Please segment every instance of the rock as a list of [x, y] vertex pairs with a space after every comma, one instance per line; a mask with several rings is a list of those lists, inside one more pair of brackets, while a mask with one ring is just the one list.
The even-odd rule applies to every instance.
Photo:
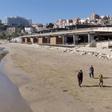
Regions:
[[98, 56], [99, 59], [109, 59], [106, 54], [101, 54], [101, 52]]
[[96, 58], [99, 54], [100, 53], [94, 52], [93, 56], [96, 56]]
[[86, 54], [90, 55], [93, 55], [93, 52], [89, 52]]
[[63, 52], [67, 52], [67, 49], [66, 49], [64, 50], [63, 51]]
[[111, 54], [109, 59], [112, 59], [112, 55]]
[[80, 52], [79, 55], [86, 55], [86, 52]]
[[110, 59], [110, 55], [107, 55], [107, 58]]
[[80, 50], [76, 49], [76, 52], [80, 52]]

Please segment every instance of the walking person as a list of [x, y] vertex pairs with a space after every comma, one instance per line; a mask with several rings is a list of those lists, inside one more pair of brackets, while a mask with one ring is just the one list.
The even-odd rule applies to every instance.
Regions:
[[89, 74], [90, 78], [93, 77], [94, 79], [94, 67], [91, 65], [89, 69]]
[[101, 73], [99, 76], [99, 87], [103, 87], [103, 75]]
[[83, 81], [83, 72], [84, 71], [80, 70], [77, 75], [78, 80], [78, 84], [80, 88]]

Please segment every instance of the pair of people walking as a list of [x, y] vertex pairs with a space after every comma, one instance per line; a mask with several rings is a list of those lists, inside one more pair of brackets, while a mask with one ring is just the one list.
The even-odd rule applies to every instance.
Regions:
[[[81, 87], [83, 80], [83, 72], [84, 71], [80, 70], [77, 75], [78, 80], [78, 84], [80, 88]], [[94, 78], [94, 67], [91, 65], [89, 69], [89, 74], [90, 78]], [[98, 78], [99, 80], [99, 86], [102, 87], [103, 87], [103, 75], [101, 73]]]
[[[80, 88], [83, 81], [83, 72], [84, 71], [80, 70], [77, 75], [78, 80], [78, 84]], [[94, 67], [91, 65], [89, 69], [89, 76], [94, 78]]]

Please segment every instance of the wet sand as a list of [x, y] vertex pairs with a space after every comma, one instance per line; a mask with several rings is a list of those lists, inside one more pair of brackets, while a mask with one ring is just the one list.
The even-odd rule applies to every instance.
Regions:
[[[60, 50], [50, 49], [46, 48], [34, 47], [30, 45], [14, 44], [7, 44], [4, 46], [8, 48], [10, 52], [4, 59], [5, 64], [4, 65], [5, 70], [8, 71], [8, 76], [12, 82], [16, 84], [18, 87], [22, 95], [26, 100], [29, 104], [34, 112], [89, 112], [100, 112], [98, 111], [107, 112], [111, 112], [112, 108], [112, 75], [112, 61], [99, 59], [95, 57], [91, 56], [82, 56], [75, 54], [65, 53]], [[84, 74], [84, 78], [83, 87], [81, 88], [78, 87], [76, 73], [77, 75], [77, 72], [80, 68], [83, 69]], [[104, 83], [105, 87], [103, 88], [99, 88], [98, 85], [98, 80], [97, 78], [100, 72], [101, 73], [105, 76]], [[88, 75], [88, 69], [91, 64], [95, 67], [95, 79], [90, 79]]]
[[[30, 108], [26, 102], [22, 97], [19, 91], [15, 85], [10, 81], [6, 75], [4, 70], [3, 69], [3, 62], [4, 61], [0, 61], [0, 112], [32, 112]], [[3, 56], [0, 55], [1, 60], [2, 60]]]

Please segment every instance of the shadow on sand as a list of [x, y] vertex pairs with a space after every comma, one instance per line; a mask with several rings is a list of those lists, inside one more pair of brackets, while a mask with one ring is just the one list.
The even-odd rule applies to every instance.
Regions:
[[[99, 85], [83, 85], [81, 86], [87, 88], [92, 87], [99, 87]], [[112, 88], [112, 86], [107, 85], [103, 85], [104, 88]]]
[[[112, 79], [112, 77], [103, 77], [103, 79]], [[98, 77], [94, 77], [94, 79], [100, 79]]]
[[112, 79], [112, 77], [103, 77], [103, 79]]

